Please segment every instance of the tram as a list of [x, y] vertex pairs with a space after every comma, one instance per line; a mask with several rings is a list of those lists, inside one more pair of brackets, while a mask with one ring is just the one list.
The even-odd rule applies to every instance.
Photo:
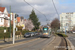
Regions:
[[44, 26], [42, 29], [42, 37], [50, 37], [51, 35], [51, 28], [48, 26]]

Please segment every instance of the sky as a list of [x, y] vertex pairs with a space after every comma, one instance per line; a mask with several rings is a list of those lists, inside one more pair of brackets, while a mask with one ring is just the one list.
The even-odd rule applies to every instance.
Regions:
[[[0, 0], [0, 6], [5, 7], [7, 8], [7, 10], [10, 13], [10, 6], [11, 6], [11, 12], [13, 12], [13, 13], [17, 13], [19, 16], [23, 16], [25, 19], [28, 19], [30, 14], [30, 15], [33, 8], [30, 5], [32, 5], [34, 7], [34, 10], [36, 14], [39, 19], [39, 20], [41, 22], [41, 25], [46, 25], [47, 23], [50, 23], [54, 18], [59, 18], [59, 16], [57, 14], [53, 5], [52, 0], [25, 0], [26, 2], [24, 2], [24, 0]], [[75, 12], [75, 0], [53, 0], [55, 4], [57, 10], [60, 16], [61, 13], [67, 13], [67, 12]], [[27, 4], [26, 2], [28, 2], [30, 5]], [[46, 21], [46, 18], [47, 18], [47, 21]], [[37, 9], [36, 11], [35, 9]], [[39, 13], [38, 11], [40, 11]], [[37, 11], [37, 10], [39, 10]], [[40, 12], [42, 12], [40, 13]], [[43, 14], [45, 14], [43, 15]], [[44, 15], [46, 15], [44, 16]], [[45, 16], [47, 16], [45, 17]]]

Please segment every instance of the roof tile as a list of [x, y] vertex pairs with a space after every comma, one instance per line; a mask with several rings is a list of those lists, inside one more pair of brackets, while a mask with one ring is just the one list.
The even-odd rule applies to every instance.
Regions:
[[19, 18], [21, 17], [17, 17], [17, 22], [20, 22], [21, 19]]
[[4, 12], [5, 7], [0, 7], [0, 11], [3, 12]]

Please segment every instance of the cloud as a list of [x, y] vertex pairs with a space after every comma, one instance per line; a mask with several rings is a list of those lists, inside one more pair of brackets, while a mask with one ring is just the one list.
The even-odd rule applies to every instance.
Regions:
[[[39, 21], [41, 21], [42, 24], [42, 26], [43, 24], [46, 24], [46, 18], [49, 20], [52, 21], [54, 18], [58, 17], [57, 13], [56, 13], [54, 6], [53, 6], [52, 0], [25, 0], [26, 2], [24, 2], [24, 0], [0, 0], [0, 4], [2, 4], [3, 7], [6, 7], [8, 9], [8, 12], [10, 12], [10, 5], [11, 5], [11, 11], [20, 15], [20, 16], [24, 16], [26, 19], [29, 18], [29, 16], [33, 8], [26, 3], [27, 2], [30, 4], [34, 7], [34, 10], [38, 18], [39, 18]], [[65, 1], [65, 0], [53, 0], [55, 4], [55, 5], [59, 14], [61, 14], [62, 12], [73, 12], [75, 8], [73, 5], [74, 3], [71, 1], [71, 3], [68, 0]], [[46, 15], [46, 18], [45, 17], [43, 14], [45, 14]], [[35, 9], [37, 9], [36, 11]], [[37, 10], [39, 10], [38, 12]], [[68, 4], [70, 4], [68, 5]], [[41, 11], [39, 12], [39, 11]], [[73, 0], [74, 1], [74, 0]], [[67, 4], [66, 3], [67, 3]], [[41, 12], [41, 13], [40, 13]]]

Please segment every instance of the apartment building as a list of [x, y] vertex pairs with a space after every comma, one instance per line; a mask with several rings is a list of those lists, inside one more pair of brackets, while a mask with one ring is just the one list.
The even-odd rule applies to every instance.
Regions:
[[72, 29], [75, 25], [75, 12], [71, 12], [73, 13], [64, 13], [60, 14], [60, 31], [66, 31], [64, 30], [68, 31], [71, 31]]

